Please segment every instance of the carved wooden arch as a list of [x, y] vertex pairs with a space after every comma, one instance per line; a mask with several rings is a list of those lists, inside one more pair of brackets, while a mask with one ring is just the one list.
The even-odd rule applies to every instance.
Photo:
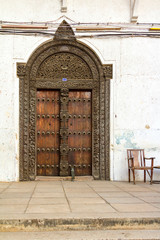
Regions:
[[[92, 150], [92, 174], [95, 179], [109, 179], [109, 171], [110, 167], [109, 162], [109, 129], [110, 88], [110, 80], [112, 77], [112, 65], [102, 65], [96, 54], [88, 47], [76, 41], [76, 39], [73, 31], [69, 24], [63, 21], [57, 30], [53, 40], [40, 46], [32, 55], [26, 64], [24, 63], [17, 63], [17, 74], [20, 80], [20, 92], [19, 96], [20, 100], [20, 176], [20, 180], [34, 180], [36, 176], [36, 124], [36, 93], [37, 89], [59, 89], [62, 93], [69, 89], [87, 89], [92, 90]], [[63, 82], [61, 78], [67, 78], [67, 82]]]

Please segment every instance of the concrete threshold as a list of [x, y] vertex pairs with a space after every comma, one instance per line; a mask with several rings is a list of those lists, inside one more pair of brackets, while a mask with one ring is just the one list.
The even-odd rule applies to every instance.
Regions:
[[0, 230], [1, 232], [16, 231], [69, 231], [76, 230], [80, 231], [89, 230], [144, 230], [150, 230], [148, 229], [155, 230], [159, 230], [160, 226], [160, 218], [134, 218], [130, 219], [124, 218], [120, 218], [116, 219], [112, 218], [103, 218], [93, 219], [89, 218], [79, 219], [66, 219], [60, 218], [62, 219], [16, 219], [0, 220]]
[[[55, 177], [54, 175], [54, 177], [50, 176], [37, 176], [35, 180], [36, 181], [72, 181], [72, 177], [70, 176], [63, 177], [59, 176]], [[92, 176], [75, 176], [74, 182], [75, 181], [90, 181], [94, 180]]]

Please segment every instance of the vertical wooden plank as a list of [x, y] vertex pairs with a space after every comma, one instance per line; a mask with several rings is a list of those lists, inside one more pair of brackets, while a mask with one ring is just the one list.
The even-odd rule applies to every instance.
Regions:
[[77, 176], [90, 175], [92, 174], [92, 154], [91, 148], [92, 144], [91, 139], [91, 128], [92, 130], [91, 121], [91, 115], [92, 117], [91, 108], [91, 91], [76, 91], [74, 90], [69, 92], [69, 102], [68, 109], [69, 115], [70, 117], [68, 122], [69, 136], [68, 138], [69, 152], [68, 160], [70, 165], [74, 165], [75, 167], [75, 173]]
[[39, 90], [37, 92], [37, 175], [46, 176], [55, 176], [59, 175], [59, 110], [60, 112], [59, 105], [59, 91]]

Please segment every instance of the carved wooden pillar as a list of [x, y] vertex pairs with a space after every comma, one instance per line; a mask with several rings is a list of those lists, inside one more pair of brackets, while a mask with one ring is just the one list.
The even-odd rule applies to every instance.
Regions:
[[61, 136], [60, 145], [60, 176], [68, 176], [68, 166], [69, 168], [68, 161], [68, 149], [69, 151], [68, 144], [68, 98], [69, 90], [66, 88], [62, 88], [60, 92], [60, 128], [60, 138]]
[[105, 64], [107, 65], [103, 65], [104, 79], [105, 79], [104, 86], [104, 97], [105, 101], [104, 108], [105, 109], [104, 114], [105, 123], [104, 126], [104, 136], [105, 136], [103, 140], [105, 148], [104, 164], [105, 174], [105, 178], [106, 180], [110, 180], [110, 81], [113, 77], [113, 65], [111, 64]]
[[19, 116], [20, 127], [21, 125], [19, 132], [19, 156], [20, 160], [19, 165], [19, 179], [22, 180], [28, 180], [28, 117], [27, 119], [28, 111], [28, 104], [26, 100], [28, 96], [27, 94], [28, 92], [28, 86], [26, 81], [25, 83], [26, 67], [26, 63], [18, 63], [17, 66], [17, 75], [19, 78], [19, 98], [20, 100], [19, 113], [20, 118]]

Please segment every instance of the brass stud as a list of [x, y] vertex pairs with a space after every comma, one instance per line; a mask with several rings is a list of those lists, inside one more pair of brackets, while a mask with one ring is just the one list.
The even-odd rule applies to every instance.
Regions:
[[73, 132], [69, 132], [69, 135], [73, 134], [71, 133]]
[[81, 148], [78, 148], [78, 151], [81, 151]]
[[37, 165], [38, 168], [40, 168], [40, 165]]
[[51, 165], [52, 168], [54, 168], [54, 165]]
[[69, 148], [69, 151], [72, 151], [72, 148]]
[[52, 98], [52, 102], [55, 102], [54, 98], [53, 100]]
[[47, 98], [47, 102], [51, 101], [49, 100], [51, 99]]
[[42, 152], [45, 152], [45, 148], [42, 148]]
[[59, 118], [59, 115], [56, 115], [56, 118]]
[[70, 102], [71, 102], [71, 99], [67, 100]]
[[52, 118], [55, 118], [55, 116], [56, 115], [52, 114]]
[[59, 148], [55, 149], [58, 151], [59, 151]]
[[83, 151], [86, 151], [86, 148], [83, 148]]
[[45, 135], [45, 133], [46, 132], [42, 131], [42, 135]]
[[78, 135], [81, 135], [81, 132], [78, 132]]
[[72, 133], [75, 135], [76, 135], [76, 132]]
[[40, 135], [40, 131], [37, 131], [37, 135]]
[[91, 148], [88, 148], [88, 151], [91, 151]]
[[83, 99], [83, 102], [86, 102], [86, 99]]
[[80, 100], [82, 99], [78, 99], [78, 102], [82, 101]]
[[84, 131], [83, 134], [84, 135], [87, 133]]
[[88, 165], [88, 167], [91, 167], [91, 165]]
[[81, 115], [78, 115], [78, 118], [81, 118]]
[[90, 114], [89, 116], [88, 114], [88, 118], [91, 118]]
[[45, 134], [50, 135], [50, 131], [46, 131], [48, 132]]
[[45, 115], [43, 113], [42, 118], [45, 118]]
[[42, 168], [45, 168], [45, 165], [42, 165]]
[[83, 167], [86, 168], [86, 166], [87, 165], [83, 164]]
[[37, 148], [37, 152], [40, 152], [40, 148]]
[[44, 100], [46, 99], [42, 98], [42, 102], [46, 101]]
[[69, 115], [69, 118], [72, 118], [72, 115]]
[[48, 151], [46, 152], [50, 152], [50, 148], [45, 149]]
[[37, 100], [39, 103], [40, 99], [40, 98], [38, 98]]
[[90, 132], [86, 133], [89, 135], [92, 133]]
[[73, 118], [76, 118], [76, 115], [74, 115]]
[[47, 165], [47, 168], [51, 167], [49, 166], [51, 165]]
[[61, 100], [57, 99], [57, 103], [58, 102]]
[[57, 132], [57, 135], [59, 135], [59, 132]]
[[53, 135], [55, 135], [55, 132], [53, 131], [50, 133]]
[[73, 148], [73, 151], [76, 151], [76, 148]]
[[47, 115], [47, 118], [50, 118], [50, 115]]
[[83, 115], [83, 118], [86, 118], [86, 115]]
[[55, 149], [53, 148], [51, 148], [51, 152], [54, 152]]
[[88, 102], [92, 101], [90, 100], [92, 99], [88, 99]]
[[56, 165], [57, 169], [59, 166], [60, 165]]
[[37, 118], [40, 119], [40, 115], [37, 115]]

